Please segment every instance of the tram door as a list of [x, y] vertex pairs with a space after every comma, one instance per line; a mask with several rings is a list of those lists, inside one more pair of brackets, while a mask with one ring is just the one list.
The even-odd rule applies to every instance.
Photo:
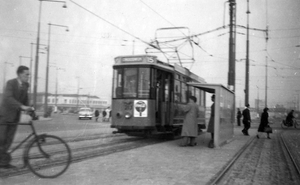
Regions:
[[169, 125], [170, 123], [170, 115], [171, 108], [170, 104], [171, 100], [171, 85], [170, 83], [172, 82], [171, 77], [172, 79], [172, 74], [164, 71], [158, 70], [156, 70], [156, 125], [158, 126], [162, 126]]

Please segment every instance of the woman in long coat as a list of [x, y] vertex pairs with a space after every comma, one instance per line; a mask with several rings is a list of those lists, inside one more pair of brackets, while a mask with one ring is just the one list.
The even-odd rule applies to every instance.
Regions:
[[196, 144], [195, 140], [198, 135], [198, 123], [197, 118], [199, 117], [200, 113], [198, 106], [196, 103], [197, 102], [197, 98], [193, 96], [192, 95], [189, 99], [189, 103], [185, 106], [183, 107], [183, 111], [186, 113], [182, 129], [181, 136], [183, 136], [183, 144], [180, 146], [195, 146]]
[[213, 103], [211, 106], [211, 114], [210, 119], [208, 125], [207, 132], [210, 132], [211, 134], [211, 139], [208, 145], [209, 148], [214, 148], [214, 122], [215, 106], [215, 102], [214, 104], [215, 99], [215, 95], [213, 94], [211, 97], [211, 99]]
[[[259, 138], [259, 132], [265, 132], [265, 127], [269, 125], [268, 116], [269, 118], [268, 111], [269, 109], [268, 108], [264, 108], [263, 112], [261, 116], [261, 119], [260, 124], [258, 128], [257, 138]], [[272, 139], [269, 137], [269, 133], [271, 132], [267, 132], [267, 138], [270, 139]]]

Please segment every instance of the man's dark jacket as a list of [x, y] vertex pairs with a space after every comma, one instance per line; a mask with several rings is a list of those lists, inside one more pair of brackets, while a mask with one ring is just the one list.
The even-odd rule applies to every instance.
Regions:
[[246, 109], [244, 109], [242, 113], [243, 117], [243, 122], [251, 122], [250, 111], [247, 107]]
[[24, 83], [20, 84], [17, 78], [14, 79], [10, 80], [9, 80], [6, 85], [5, 91], [3, 97], [2, 103], [0, 107], [0, 118], [6, 122], [15, 123], [19, 121], [20, 114], [21, 110], [21, 105], [26, 105], [27, 107], [29, 103], [28, 100], [28, 93], [29, 83]]

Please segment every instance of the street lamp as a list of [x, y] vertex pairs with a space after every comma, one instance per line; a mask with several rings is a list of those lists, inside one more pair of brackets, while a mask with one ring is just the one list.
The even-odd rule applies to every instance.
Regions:
[[3, 93], [4, 93], [6, 82], [6, 65], [8, 64], [12, 66], [14, 66], [13, 63], [8, 62], [4, 62], [3, 75]]
[[50, 53], [50, 42], [51, 30], [51, 26], [62, 27], [66, 28], [66, 31], [69, 31], [67, 26], [55, 24], [48, 23], [49, 27], [48, 34], [48, 47], [47, 58], [46, 73], [46, 77], [45, 92], [45, 96], [44, 113], [44, 117], [48, 117], [49, 116], [48, 113], [48, 89], [49, 73], [49, 69]]
[[31, 59], [31, 57], [23, 56], [19, 56], [20, 61], [19, 59], [19, 65], [22, 65], [22, 58], [26, 58]]
[[77, 109], [78, 111], [79, 103], [79, 90], [83, 88], [80, 88], [80, 77], [79, 76], [75, 77], [78, 79], [78, 83], [77, 94], [77, 107], [76, 105]]
[[57, 102], [58, 88], [58, 71], [61, 70], [65, 71], [65, 69], [64, 68], [60, 68], [56, 67], [56, 85], [55, 98], [55, 105], [57, 108]]
[[[135, 40], [132, 40], [132, 55], [134, 55], [135, 45]], [[121, 46], [126, 46], [126, 44], [121, 44]], [[128, 42], [128, 40], [124, 40], [122, 41]]]
[[[31, 97], [31, 102], [33, 99], [33, 97], [31, 93], [32, 91], [32, 83], [33, 85], [32, 80], [32, 76], [34, 76], [33, 73], [34, 70], [33, 69], [32, 63], [33, 59], [33, 45], [38, 45], [35, 43], [30, 43], [31, 45], [31, 50], [30, 54], [31, 53], [30, 68], [30, 80], [29, 78], [30, 84], [29, 93]], [[41, 45], [45, 47], [43, 48], [41, 49], [47, 50], [47, 45], [42, 44], [38, 44], [41, 46]], [[44, 55], [44, 52], [40, 52], [38, 53], [43, 53]], [[29, 104], [32, 105], [32, 102]]]
[[33, 105], [36, 110], [37, 106], [36, 108], [37, 92], [37, 88], [38, 72], [39, 55], [40, 34], [40, 26], [41, 18], [42, 2], [44, 1], [49, 2], [53, 2], [64, 3], [63, 8], [66, 8], [66, 2], [64, 1], [45, 0], [39, 0], [40, 2], [39, 8], [38, 25], [38, 30], [36, 46], [36, 52], [35, 67], [34, 84], [33, 101]]

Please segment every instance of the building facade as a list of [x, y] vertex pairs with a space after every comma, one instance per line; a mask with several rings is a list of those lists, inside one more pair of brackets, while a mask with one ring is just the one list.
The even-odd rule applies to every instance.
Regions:
[[[48, 104], [48, 108], [52, 109], [52, 111], [61, 112], [72, 112], [76, 113], [80, 108], [85, 107], [89, 107], [93, 110], [97, 110], [102, 111], [106, 109], [108, 107], [110, 107], [110, 101], [107, 99], [99, 98], [98, 96], [88, 95], [66, 94], [53, 94], [49, 93], [48, 95], [48, 99], [47, 104]], [[37, 111], [44, 111], [45, 99], [45, 93], [38, 93], [37, 96], [37, 108], [36, 106]], [[30, 94], [30, 104], [32, 107], [33, 103], [32, 99], [32, 94]], [[0, 103], [1, 103], [3, 96], [2, 92], [1, 94], [0, 92]]]
[[[50, 94], [49, 92], [48, 96], [48, 100], [47, 101], [48, 107], [52, 108], [52, 111], [59, 112], [78, 112], [79, 109], [83, 107], [89, 107], [94, 110], [98, 109], [99, 110], [101, 111], [105, 109], [110, 106], [109, 102], [110, 101], [106, 99], [102, 99], [97, 96], [89, 95], [66, 94]], [[37, 110], [42, 110], [44, 109], [45, 101], [45, 94], [43, 93], [38, 93], [37, 100]]]

